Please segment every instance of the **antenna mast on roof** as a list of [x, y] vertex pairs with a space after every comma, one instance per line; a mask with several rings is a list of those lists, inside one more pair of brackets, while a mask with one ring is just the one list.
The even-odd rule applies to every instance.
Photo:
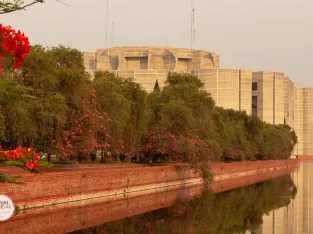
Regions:
[[112, 22], [111, 36], [111, 47], [113, 47], [114, 31], [114, 22]]
[[195, 37], [195, 11], [194, 7], [193, 0], [191, 0], [191, 57], [193, 53], [193, 49]]
[[106, 11], [106, 30], [105, 35], [106, 33], [105, 38], [105, 44], [107, 51], [108, 62], [107, 66], [108, 64], [108, 70], [109, 68], [109, 53], [108, 38], [108, 23], [109, 7], [109, 0], [106, 0], [107, 5], [106, 8], [107, 8]]

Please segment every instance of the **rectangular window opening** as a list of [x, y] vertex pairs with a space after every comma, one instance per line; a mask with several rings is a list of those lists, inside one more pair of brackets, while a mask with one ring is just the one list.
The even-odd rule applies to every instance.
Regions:
[[257, 82], [253, 82], [252, 85], [252, 91], [256, 91], [257, 89]]

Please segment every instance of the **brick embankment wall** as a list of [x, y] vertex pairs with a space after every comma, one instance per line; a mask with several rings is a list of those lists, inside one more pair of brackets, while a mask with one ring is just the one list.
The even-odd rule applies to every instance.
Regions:
[[[126, 193], [123, 199], [111, 195], [109, 202], [107, 197], [96, 198], [98, 199], [66, 203], [55, 206], [48, 206], [31, 210], [25, 210], [4, 223], [0, 223], [0, 233], [24, 234], [41, 233], [64, 233], [85, 228], [89, 226], [93, 226], [112, 221], [173, 205], [180, 201], [190, 200], [201, 193], [203, 189], [202, 185], [187, 186], [187, 184], [184, 189], [177, 186], [162, 192], [154, 192], [149, 194], [138, 196], [131, 193]], [[213, 192], [217, 193], [275, 178], [293, 172], [298, 165], [298, 160], [289, 160], [285, 161], [274, 161], [258, 162], [251, 166], [252, 162], [244, 163], [228, 163], [230, 164], [219, 163], [212, 166], [216, 173], [220, 177], [213, 182], [212, 187]], [[249, 170], [246, 176], [242, 176], [245, 169]], [[180, 170], [186, 166], [179, 165]], [[139, 174], [146, 173], [146, 172], [139, 172]]]
[[[36, 207], [83, 200], [88, 199], [93, 199], [101, 197], [107, 197], [111, 199], [120, 199], [127, 195], [132, 196], [145, 195], [151, 193], [160, 192], [202, 184], [202, 178], [197, 174], [186, 164], [171, 164], [160, 166], [134, 165], [110, 167], [106, 165], [80, 165], [57, 167], [47, 173], [36, 175], [22, 172], [15, 170], [13, 174], [18, 174], [22, 176], [21, 182], [25, 182], [25, 185], [5, 184], [0, 185], [1, 194], [8, 195], [20, 209], [27, 209]], [[299, 160], [288, 160], [262, 161], [248, 162], [224, 163], [212, 163], [212, 169], [215, 181], [230, 179], [234, 179], [246, 176], [266, 173], [270, 171], [284, 169], [298, 165]]]

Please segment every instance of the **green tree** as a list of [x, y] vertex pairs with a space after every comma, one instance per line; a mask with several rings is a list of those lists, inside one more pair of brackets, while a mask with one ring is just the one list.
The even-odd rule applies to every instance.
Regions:
[[143, 149], [147, 154], [160, 153], [167, 157], [171, 161], [176, 161], [190, 162], [195, 169], [207, 175], [209, 163], [215, 156], [215, 151], [212, 145], [213, 137], [209, 136], [213, 129], [212, 113], [214, 106], [214, 102], [210, 95], [203, 90], [203, 83], [197, 77], [187, 74], [169, 73], [165, 86], [162, 91], [150, 93], [148, 98], [149, 108], [152, 115], [149, 125], [149, 131], [147, 135], [143, 140]]
[[107, 139], [116, 153], [125, 153], [129, 160], [133, 156], [134, 156], [140, 146], [140, 141], [142, 134], [146, 131], [149, 114], [146, 107], [146, 99], [147, 95], [140, 85], [134, 82], [133, 80], [116, 77], [112, 73], [99, 71], [95, 74], [95, 78], [92, 83], [92, 84], [95, 89], [101, 110], [109, 116], [110, 120], [107, 124], [110, 135]]
[[[19, 70], [6, 70], [1, 74], [2, 84], [6, 92], [3, 92], [3, 97], [2, 108], [6, 121], [6, 138], [1, 140], [7, 142], [7, 147], [13, 147], [17, 145], [33, 146], [39, 150], [49, 151], [55, 148], [52, 142], [55, 139], [64, 137], [64, 131], [69, 131], [68, 126], [68, 122], [73, 122], [77, 118], [81, 117], [90, 108], [86, 101], [90, 96], [90, 89], [91, 87], [89, 77], [84, 70], [82, 53], [76, 50], [62, 46], [50, 48], [45, 48], [41, 46], [33, 46], [30, 54], [30, 58], [26, 60]], [[72, 113], [76, 113], [75, 117]]]

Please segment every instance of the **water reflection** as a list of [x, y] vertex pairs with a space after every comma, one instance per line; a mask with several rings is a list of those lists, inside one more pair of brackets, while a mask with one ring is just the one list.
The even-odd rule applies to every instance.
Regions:
[[[247, 230], [255, 230], [248, 233], [289, 233], [289, 232], [272, 232], [279, 224], [279, 216], [283, 216], [282, 220], [285, 220], [285, 214], [291, 214], [287, 217], [293, 217], [290, 207], [294, 206], [297, 189], [294, 181], [301, 180], [299, 176], [299, 172], [294, 173], [296, 174], [283, 176], [273, 180], [244, 187], [215, 195], [207, 191], [192, 201], [177, 204], [171, 207], [161, 209], [116, 221], [78, 231], [71, 233], [114, 233], [143, 234], [147, 233], [156, 234], [177, 233], [196, 234], [219, 233], [223, 234], [228, 233], [246, 233]], [[269, 229], [272, 224], [275, 228]], [[267, 212], [270, 216], [264, 216]], [[291, 231], [290, 233], [298, 233]]]
[[307, 162], [301, 164], [298, 170], [292, 174], [292, 178], [297, 188], [297, 194], [295, 199], [291, 199], [291, 201], [288, 205], [274, 210], [263, 216], [263, 224], [258, 228], [255, 231], [256, 234], [269, 234], [267, 233], [283, 234], [313, 233], [313, 187], [312, 183], [313, 175], [313, 163]]

